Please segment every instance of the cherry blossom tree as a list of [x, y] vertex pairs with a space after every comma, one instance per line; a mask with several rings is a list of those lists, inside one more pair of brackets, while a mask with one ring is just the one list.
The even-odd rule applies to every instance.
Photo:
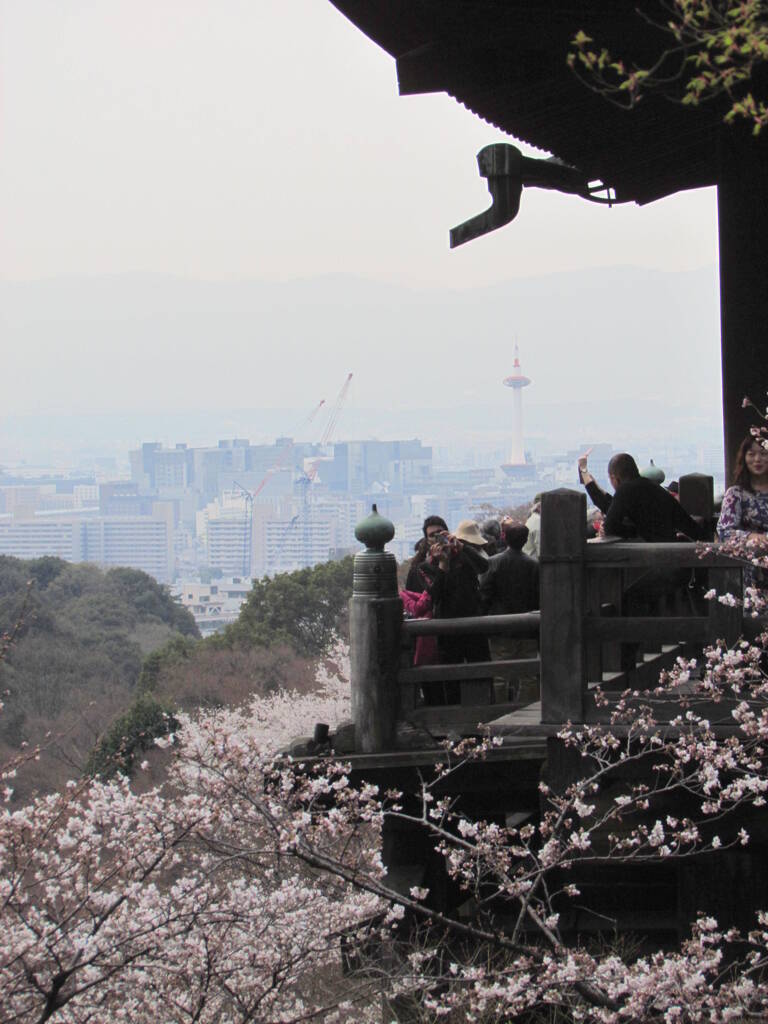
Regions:
[[[444, 792], [452, 774], [500, 742], [489, 738], [447, 746], [440, 764], [414, 797], [353, 782], [348, 765], [329, 758], [298, 762], [280, 753], [297, 733], [308, 733], [319, 719], [334, 727], [350, 713], [345, 680], [324, 676], [318, 694], [257, 697], [247, 706], [186, 716], [142, 766], [141, 787], [122, 779], [83, 781], [21, 807], [6, 802], [0, 821], [0, 1024], [44, 1022], [274, 1022], [380, 1020], [382, 996], [389, 1015], [475, 1021], [525, 1019], [530, 1013], [559, 1012], [566, 1020], [664, 1022], [761, 1020], [768, 1016], [768, 911], [755, 907], [753, 926], [744, 933], [701, 914], [678, 951], [649, 953], [571, 944], [564, 924], [585, 869], [706, 857], [750, 844], [749, 825], [764, 809], [768, 784], [765, 751], [768, 734], [767, 633], [750, 642], [714, 646], [700, 661], [682, 660], [649, 692], [627, 692], [612, 708], [608, 727], [566, 726], [559, 736], [583, 766], [561, 790], [542, 785], [540, 818], [519, 826], [467, 818]], [[426, 831], [463, 896], [462, 914], [447, 914], [426, 886], [399, 893], [391, 887], [380, 858], [381, 830], [388, 819]], [[7, 801], [20, 762], [1, 773]], [[733, 723], [725, 733], [710, 721], [713, 707]]]
[[[361, 890], [339, 872], [320, 873], [292, 854], [298, 829], [311, 829], [318, 852], [374, 878], [381, 874], [374, 813], [365, 832], [337, 831], [333, 823], [344, 807], [344, 773], [331, 766], [301, 793], [292, 794], [294, 771], [274, 766], [275, 732], [265, 743], [259, 727], [278, 721], [269, 714], [290, 708], [300, 722], [302, 711], [329, 712], [339, 703], [338, 691], [311, 701], [284, 696], [260, 703], [253, 713], [212, 714], [198, 724], [187, 721], [183, 741], [173, 746], [164, 784], [137, 795], [126, 780], [73, 782], [65, 791], [4, 812], [0, 824], [0, 993], [0, 1022], [9, 1022], [163, 1021], [237, 1022], [365, 1019], [365, 1007], [371, 1007], [370, 982], [341, 978], [339, 940], [388, 909], [378, 897]], [[355, 819], [361, 819], [371, 798], [350, 791]], [[335, 792], [336, 811], [317, 815], [317, 804]], [[7, 797], [13, 774], [22, 764], [3, 772]]]

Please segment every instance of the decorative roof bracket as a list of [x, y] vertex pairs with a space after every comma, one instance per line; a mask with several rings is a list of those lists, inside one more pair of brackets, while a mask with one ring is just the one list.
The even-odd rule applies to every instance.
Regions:
[[591, 185], [581, 171], [555, 158], [543, 159], [526, 157], [514, 146], [502, 142], [484, 147], [477, 155], [479, 174], [487, 180], [493, 204], [486, 210], [450, 230], [450, 247], [454, 248], [511, 222], [518, 213], [523, 186], [546, 188], [577, 195], [592, 201], [612, 203], [616, 201], [610, 192], [608, 198], [600, 198], [594, 193], [607, 190], [603, 184]]

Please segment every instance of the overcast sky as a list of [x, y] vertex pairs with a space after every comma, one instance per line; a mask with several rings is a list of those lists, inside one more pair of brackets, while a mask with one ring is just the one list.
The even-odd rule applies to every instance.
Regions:
[[603, 209], [577, 199], [529, 189], [514, 225], [450, 253], [447, 229], [489, 205], [485, 184], [478, 176], [474, 154], [485, 144], [505, 138], [444, 94], [398, 98], [394, 61], [323, 0], [0, 0], [0, 112], [2, 131], [0, 169], [0, 277], [14, 279], [63, 274], [150, 271], [214, 278], [251, 276], [281, 278], [340, 271], [427, 285], [469, 286], [524, 274], [619, 263], [687, 270], [716, 260], [715, 200], [710, 192], [690, 193], [643, 208]]
[[[0, 0], [0, 280], [147, 272], [210, 280], [266, 279], [280, 281], [338, 272], [420, 288], [470, 288], [532, 275], [622, 265], [672, 271], [711, 267], [716, 263], [716, 216], [714, 190], [687, 193], [644, 207], [606, 208], [541, 190], [525, 190], [520, 214], [511, 226], [450, 252], [448, 229], [488, 206], [489, 197], [474, 160], [480, 147], [506, 138], [445, 95], [398, 97], [394, 62], [324, 0]], [[82, 410], [93, 397], [88, 368], [93, 352], [78, 354], [78, 338], [51, 334], [50, 347], [58, 347], [62, 379], [48, 379], [48, 391], [73, 389], [73, 401]], [[35, 352], [37, 380], [21, 380], [5, 390], [5, 410], [20, 412], [45, 391], [46, 348]], [[328, 398], [352, 368], [359, 394], [364, 401], [367, 366], [334, 365], [332, 327], [319, 339], [329, 353]], [[275, 381], [296, 366], [282, 367], [275, 352]], [[515, 334], [514, 310], [500, 332]], [[314, 383], [299, 400], [304, 407], [318, 388]]]

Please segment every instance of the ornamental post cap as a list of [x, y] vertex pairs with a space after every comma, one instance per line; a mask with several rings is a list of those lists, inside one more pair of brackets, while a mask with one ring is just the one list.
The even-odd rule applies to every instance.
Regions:
[[373, 503], [371, 513], [357, 524], [354, 531], [355, 536], [358, 541], [366, 546], [368, 551], [383, 552], [385, 545], [395, 536], [395, 528], [390, 520], [378, 513], [377, 506]]
[[663, 469], [655, 465], [653, 459], [650, 459], [648, 466], [641, 470], [640, 475], [645, 478], [660, 485], [664, 482], [666, 475]]

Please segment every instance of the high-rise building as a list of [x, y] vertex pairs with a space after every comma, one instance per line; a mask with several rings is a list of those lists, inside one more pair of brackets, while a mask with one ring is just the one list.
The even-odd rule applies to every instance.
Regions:
[[415, 439], [398, 441], [351, 441], [334, 444], [332, 460], [323, 459], [317, 463], [318, 478], [333, 492], [354, 495], [366, 494], [377, 486], [393, 493], [411, 493], [424, 490], [431, 480], [432, 470], [432, 449], [422, 445], [421, 441]]
[[263, 546], [260, 552], [260, 574], [273, 575], [280, 572], [289, 572], [327, 561], [338, 547], [338, 534], [336, 516], [314, 509], [310, 506], [288, 519], [267, 519], [263, 524], [262, 530]]
[[207, 563], [210, 568], [229, 576], [238, 575], [250, 577], [252, 570], [253, 536], [253, 517], [252, 504], [248, 495], [241, 492], [228, 491], [207, 505], [197, 515], [197, 536], [205, 546]]
[[143, 570], [161, 582], [170, 583], [174, 575], [173, 530], [168, 518], [160, 514], [149, 516], [133, 516], [95, 517], [84, 521], [86, 543], [84, 560], [93, 562], [105, 568], [120, 566]]
[[14, 520], [8, 519], [0, 522], [0, 554], [23, 559], [32, 559], [47, 556], [57, 557], [72, 562], [87, 560], [85, 529], [85, 523], [82, 519], [46, 516]]
[[72, 562], [93, 562], [103, 567], [122, 566], [143, 570], [162, 582], [171, 582], [174, 572], [173, 527], [166, 510], [158, 506], [151, 516], [109, 516], [87, 515], [77, 516], [41, 515], [19, 520], [0, 520], [0, 554], [26, 559], [53, 556]]

